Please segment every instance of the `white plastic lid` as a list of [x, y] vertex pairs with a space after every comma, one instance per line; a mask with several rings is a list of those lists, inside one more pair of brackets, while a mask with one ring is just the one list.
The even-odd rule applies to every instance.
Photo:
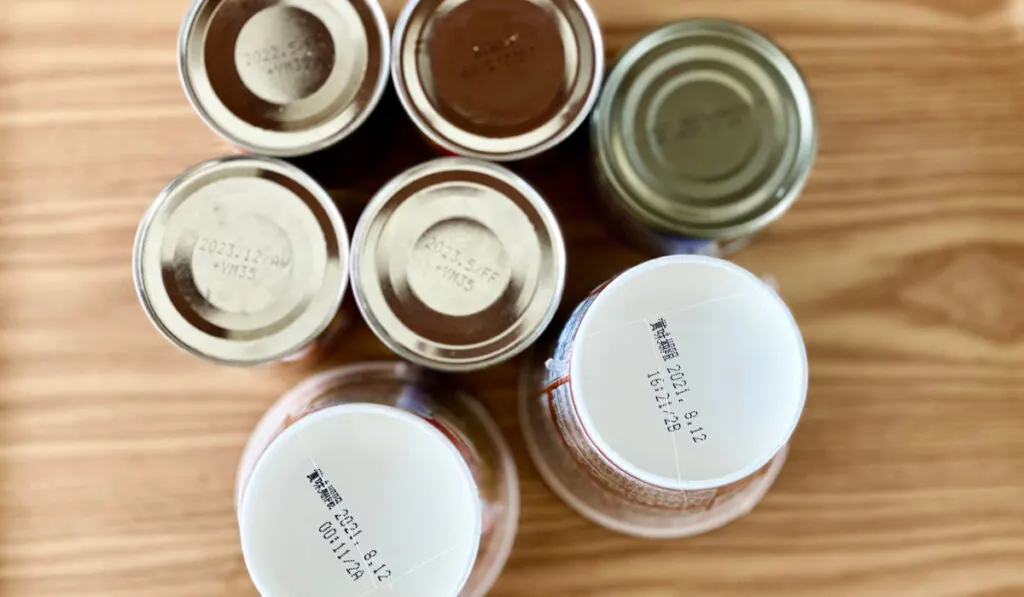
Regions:
[[583, 320], [573, 346], [570, 366], [573, 393], [584, 429], [603, 454], [615, 465], [645, 482], [672, 489], [690, 490], [714, 488], [747, 477], [766, 464], [789, 440], [800, 417], [806, 397], [808, 376], [807, 357], [800, 332], [788, 308], [769, 286], [744, 269], [723, 260], [697, 256], [672, 256], [644, 263], [614, 280], [593, 303]]
[[239, 516], [243, 555], [253, 581], [263, 597], [455, 597], [465, 584], [477, 556], [482, 520], [480, 498], [469, 468], [450, 440], [426, 421], [405, 411], [385, 406], [355, 404], [328, 408], [299, 420], [273, 441], [255, 468], [244, 491]]

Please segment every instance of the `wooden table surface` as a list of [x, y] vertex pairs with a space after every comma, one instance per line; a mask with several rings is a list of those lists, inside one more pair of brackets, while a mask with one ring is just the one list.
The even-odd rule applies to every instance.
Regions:
[[[1024, 0], [593, 0], [612, 49], [667, 21], [696, 15], [735, 18], [764, 30], [791, 52], [809, 79], [820, 113], [821, 151], [811, 182], [794, 209], [736, 258], [744, 267], [775, 274], [805, 333], [811, 361], [811, 393], [790, 461], [773, 491], [755, 513], [718, 532], [688, 541], [648, 542], [616, 536], [577, 517], [544, 487], [526, 456], [514, 414], [515, 363], [458, 380], [490, 406], [511, 442], [522, 476], [523, 517], [515, 551], [493, 596], [850, 596], [893, 595], [1003, 597], [1024, 595]], [[175, 350], [152, 329], [136, 300], [130, 273], [131, 244], [140, 216], [162, 186], [187, 165], [228, 151], [191, 111], [178, 84], [175, 60], [176, 33], [187, 0], [3, 0], [0, 31], [0, 594], [12, 597], [254, 597], [241, 557], [230, 491], [241, 448], [258, 417], [284, 390], [317, 369], [388, 354], [363, 326], [325, 364], [237, 371], [208, 365]], [[586, 140], [577, 136], [554, 159], [520, 166], [549, 197], [568, 230], [571, 264], [566, 305], [576, 302], [598, 282], [644, 258], [607, 235], [582, 189]], [[329, 185], [368, 193], [398, 169], [431, 156], [401, 116], [397, 128], [304, 163]], [[384, 3], [393, 18], [399, 0]]]

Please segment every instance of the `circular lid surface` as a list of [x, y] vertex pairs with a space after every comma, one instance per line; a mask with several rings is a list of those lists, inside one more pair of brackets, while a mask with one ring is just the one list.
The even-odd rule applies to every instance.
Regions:
[[584, 0], [413, 0], [407, 4], [397, 23], [394, 36], [393, 74], [401, 101], [417, 125], [436, 143], [454, 154], [498, 161], [519, 159], [540, 153], [565, 139], [583, 123], [597, 99], [604, 68], [603, 43], [595, 15]]
[[805, 185], [816, 153], [817, 131], [810, 94], [797, 68], [777, 46], [755, 31], [727, 21], [695, 20], [676, 23], [652, 32], [628, 48], [612, 70], [592, 121], [592, 136], [599, 172], [628, 211], [650, 227], [674, 234], [702, 237], [735, 237], [755, 232], [785, 212]]
[[191, 353], [229, 365], [256, 365], [283, 359], [304, 348], [327, 328], [338, 311], [347, 283], [348, 238], [341, 216], [325, 191], [302, 171], [286, 163], [264, 158], [237, 157], [202, 163], [179, 176], [157, 198], [140, 224], [134, 251], [134, 277], [146, 313], [166, 337]]
[[253, 582], [263, 597], [456, 597], [469, 576], [477, 557], [482, 523], [482, 506], [471, 472], [453, 444], [440, 431], [415, 415], [390, 407], [362, 404], [331, 407], [300, 419], [271, 443], [250, 476], [238, 511], [243, 554]]
[[529, 346], [550, 323], [563, 292], [566, 263], [564, 242], [557, 221], [542, 197], [528, 184], [509, 170], [484, 162], [459, 157], [432, 161], [406, 172], [389, 182], [370, 203], [357, 226], [353, 248], [352, 272], [356, 300], [371, 329], [396, 353], [421, 365], [437, 369], [459, 371], [481, 368], [511, 358]]
[[577, 411], [590, 438], [611, 463], [645, 482], [672, 489], [708, 489], [740, 480], [764, 466], [788, 441], [802, 413], [808, 382], [807, 358], [801, 334], [788, 308], [770, 287], [745, 270], [724, 260], [694, 256], [673, 256], [645, 263], [616, 278], [598, 297], [586, 313], [574, 341], [570, 361], [571, 383]]
[[279, 156], [303, 155], [326, 147], [349, 135], [367, 118], [380, 99], [387, 82], [390, 57], [390, 41], [386, 19], [376, 0], [196, 0], [184, 22], [179, 42], [179, 65], [186, 93], [201, 117], [219, 134], [238, 146], [257, 153]]

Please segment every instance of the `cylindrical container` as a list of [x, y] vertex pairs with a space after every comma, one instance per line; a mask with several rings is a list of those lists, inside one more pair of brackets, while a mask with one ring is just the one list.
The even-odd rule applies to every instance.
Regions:
[[255, 153], [276, 156], [297, 156], [323, 149], [347, 137], [366, 120], [382, 96], [389, 77], [390, 39], [386, 17], [376, 0], [194, 0], [183, 24], [179, 40], [179, 69], [185, 92], [196, 111], [213, 130], [234, 145]]
[[604, 68], [604, 47], [597, 19], [585, 0], [410, 0], [398, 19], [394, 33], [392, 71], [400, 100], [418, 127], [432, 142], [451, 154], [497, 161], [518, 160], [539, 154], [563, 141], [585, 121], [597, 99]]
[[506, 563], [516, 533], [519, 507], [518, 479], [513, 458], [495, 423], [479, 403], [464, 395], [443, 389], [414, 367], [399, 362], [349, 366], [316, 376], [286, 394], [261, 420], [245, 450], [237, 476], [236, 503], [244, 558], [252, 580], [263, 597], [358, 597], [370, 594], [397, 597], [479, 597], [487, 592]]
[[234, 157], [205, 162], [184, 172], [167, 186], [144, 215], [135, 240], [133, 266], [136, 288], [147, 315], [165, 338], [188, 352], [221, 364], [248, 366], [300, 358], [328, 340], [341, 324], [339, 310], [348, 282], [349, 239], [342, 217], [326, 192], [314, 180], [294, 166], [270, 158]]
[[808, 179], [816, 153], [817, 129], [811, 96], [799, 71], [783, 51], [762, 35], [736, 23], [713, 20], [690, 20], [672, 24], [650, 33], [627, 49], [612, 69], [591, 121], [592, 145], [596, 177], [614, 226], [641, 246], [657, 253], [690, 253], [722, 256], [743, 247], [755, 233], [784, 214], [798, 197]]
[[486, 162], [462, 158], [443, 158], [415, 167], [387, 183], [371, 201], [359, 221], [353, 243], [352, 274], [354, 298], [371, 329], [394, 353], [428, 368], [459, 372], [484, 368], [516, 356], [535, 341], [551, 321], [563, 294], [566, 266], [565, 246], [559, 225], [543, 198], [525, 181], [508, 170]]
[[601, 287], [576, 310], [544, 365], [525, 368], [520, 395], [520, 418], [531, 457], [551, 489], [586, 518], [615, 531], [648, 538], [688, 537], [720, 527], [747, 513], [763, 498], [785, 462], [789, 440], [801, 415], [807, 391], [807, 360], [801, 334], [789, 310], [770, 286], [734, 264], [705, 256], [670, 256], [642, 264]]

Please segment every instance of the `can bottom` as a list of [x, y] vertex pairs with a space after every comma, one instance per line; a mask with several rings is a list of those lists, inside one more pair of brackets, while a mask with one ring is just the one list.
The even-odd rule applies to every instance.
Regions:
[[761, 476], [726, 502], [706, 511], [686, 511], [655, 508], [631, 502], [607, 491], [583, 471], [568, 453], [550, 414], [546, 395], [543, 391], [543, 374], [542, 351], [534, 351], [524, 363], [521, 373], [518, 394], [518, 410], [524, 438], [530, 456], [541, 477], [555, 494], [580, 515], [599, 525], [615, 532], [647, 539], [666, 539], [690, 537], [716, 530], [744, 516], [760, 503], [780, 473], [788, 455], [789, 445], [784, 446]]

